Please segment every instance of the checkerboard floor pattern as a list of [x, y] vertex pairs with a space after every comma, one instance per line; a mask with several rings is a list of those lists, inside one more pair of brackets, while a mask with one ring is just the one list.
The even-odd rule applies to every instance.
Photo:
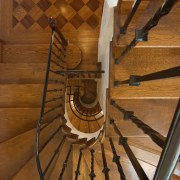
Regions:
[[14, 29], [22, 28], [30, 30], [42, 30], [48, 28], [48, 17], [52, 17], [56, 19], [59, 28], [64, 31], [84, 29], [89, 30], [99, 28], [102, 10], [102, 4], [97, 0], [13, 0], [13, 16], [12, 25]]

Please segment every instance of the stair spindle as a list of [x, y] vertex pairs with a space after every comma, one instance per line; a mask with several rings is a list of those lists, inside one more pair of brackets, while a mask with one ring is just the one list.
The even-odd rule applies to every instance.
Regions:
[[82, 156], [82, 150], [80, 150], [78, 161], [77, 168], [75, 172], [75, 180], [78, 180], [78, 176], [80, 175], [80, 167]]
[[131, 119], [133, 123], [145, 133], [150, 136], [150, 137], [156, 144], [162, 148], [164, 147], [165, 140], [166, 138], [146, 124], [140, 120], [135, 116], [132, 114], [135, 114], [131, 111], [127, 111], [121, 107], [116, 104], [115, 101], [111, 101], [111, 105], [112, 105], [116, 108], [122, 113], [124, 114], [124, 120]]
[[102, 142], [101, 145], [102, 156], [104, 169], [101, 171], [103, 172], [105, 176], [105, 180], [109, 180], [109, 172], [110, 170], [107, 165], [106, 157], [104, 148], [104, 144]]
[[91, 180], [95, 180], [94, 179], [96, 176], [94, 172], [94, 153], [95, 153], [94, 149], [91, 149], [90, 153], [91, 151], [91, 171], [89, 175]]
[[123, 170], [122, 166], [120, 162], [120, 156], [118, 156], [114, 145], [111, 136], [109, 139], [110, 144], [113, 154], [113, 162], [115, 162], [117, 166], [120, 176], [121, 180], [126, 180], [126, 177]]
[[69, 150], [67, 154], [66, 158], [63, 164], [63, 167], [60, 174], [59, 179], [60, 180], [62, 180], [63, 175], [65, 170], [66, 169], [69, 158], [72, 151], [72, 143], [69, 148]]
[[149, 180], [146, 174], [138, 161], [130, 147], [127, 142], [127, 137], [124, 137], [121, 133], [116, 124], [114, 121], [114, 119], [110, 119], [110, 123], [113, 127], [116, 133], [118, 134], [119, 138], [119, 144], [122, 145], [132, 164], [140, 180]]

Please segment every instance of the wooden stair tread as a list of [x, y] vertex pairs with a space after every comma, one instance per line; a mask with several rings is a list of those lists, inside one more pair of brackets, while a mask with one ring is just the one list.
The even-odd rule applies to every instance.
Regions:
[[3, 62], [7, 63], [11, 62], [12, 63], [16, 63], [20, 62], [27, 63], [46, 63], [47, 61], [48, 56], [48, 52], [49, 44], [7, 44], [3, 45]]
[[180, 90], [180, 82], [177, 77], [173, 79], [169, 79], [159, 80], [148, 82], [141, 82], [143, 83], [139, 86], [135, 86], [123, 85], [118, 87], [112, 88], [110, 94], [111, 98], [116, 99], [166, 99], [170, 98], [174, 99], [178, 99], [180, 95], [179, 88]]
[[[134, 115], [151, 127], [156, 130], [163, 135], [166, 136], [170, 126], [175, 110], [178, 100], [179, 99], [172, 99], [168, 98], [170, 99], [141, 99], [135, 100], [131, 99], [119, 100], [115, 100], [117, 104], [123, 108], [128, 111], [134, 111]], [[139, 128], [135, 125], [135, 124], [128, 120], [123, 120], [123, 115], [121, 112], [111, 105], [110, 104], [108, 108], [109, 116], [109, 117], [113, 118], [124, 136], [137, 137], [145, 137], [149, 136], [147, 135]], [[106, 126], [106, 136], [117, 136], [117, 135], [114, 131], [112, 125], [109, 124], [108, 120], [107, 119]], [[143, 111], [142, 109], [143, 106]]]
[[[41, 107], [43, 91], [44, 85], [42, 84], [0, 84], [0, 107], [12, 108], [13, 107], [17, 108], [18, 107]], [[61, 96], [60, 95], [60, 93], [63, 97], [63, 91], [59, 92], [49, 93], [47, 93], [47, 100]], [[60, 100], [56, 101], [58, 102], [47, 103], [47, 107], [53, 107], [59, 103], [60, 105]], [[48, 84], [48, 89], [57, 89], [57, 85]], [[58, 88], [62, 89], [65, 87], [62, 85], [58, 85]]]
[[2, 83], [6, 84], [9, 83], [16, 84], [14, 83], [23, 84], [36, 84], [36, 83], [40, 84], [44, 84], [45, 73], [46, 69], [46, 63], [0, 63], [0, 81], [1, 85]]
[[[41, 162], [42, 170], [44, 170], [46, 166], [54, 152], [55, 149], [59, 143], [61, 138], [62, 138], [62, 133], [59, 133], [54, 137], [40, 153], [40, 158]], [[29, 160], [23, 168], [17, 173], [13, 179], [14, 180], [23, 179], [25, 176], [28, 180], [33, 179], [39, 179], [39, 174], [38, 176], [37, 168], [34, 156], [33, 158]], [[58, 155], [56, 155], [56, 156], [48, 171], [46, 175], [47, 179], [49, 177], [55, 165], [58, 158]]]
[[[142, 42], [138, 43], [137, 47], [156, 47], [158, 43], [159, 48], [160, 47], [180, 47], [179, 43], [180, 39], [179, 35], [180, 33], [180, 24], [178, 20], [179, 9], [180, 7], [180, 3], [178, 2], [174, 6], [169, 14], [161, 18], [157, 26], [150, 30], [148, 37], [148, 42]], [[133, 23], [131, 29], [131, 23], [130, 26], [129, 31], [127, 31], [126, 35], [121, 38], [118, 42], [119, 47], [120, 46], [125, 46], [131, 42], [135, 35], [134, 27], [135, 28], [139, 28], [143, 27], [156, 11], [163, 3], [163, 1], [161, 0], [158, 1], [154, 0], [155, 1], [150, 1], [149, 5], [148, 5], [146, 10], [142, 13], [141, 14], [141, 18], [133, 20], [134, 22], [135, 20], [135, 26]], [[170, 27], [176, 27], [174, 28], [168, 28]], [[124, 4], [126, 3], [125, 1]]]
[[114, 86], [114, 81], [120, 81], [124, 80], [129, 79], [130, 75], [144, 75], [156, 72], [175, 67], [180, 65], [179, 58], [180, 57], [179, 48], [164, 48], [160, 47], [156, 48], [135, 48], [125, 56], [122, 60], [119, 65], [114, 65], [114, 59], [118, 57], [122, 51], [122, 48], [116, 46], [113, 50], [113, 56], [110, 60], [110, 94], [111, 98], [118, 99], [129, 99], [134, 98], [132, 99], [157, 98], [165, 98], [169, 97], [174, 98], [178, 98], [180, 94], [179, 93], [180, 84], [177, 78], [165, 79], [146, 82], [142, 82], [140, 86], [134, 87], [127, 85], [121, 85], [117, 87]]
[[[41, 108], [0, 108], [0, 111], [1, 117], [3, 120], [2, 122], [1, 120], [0, 133], [0, 142], [7, 140], [14, 137], [18, 135], [34, 128], [37, 126], [37, 120], [39, 119], [40, 109]], [[56, 117], [59, 112], [59, 110], [56, 110], [56, 111], [49, 113], [44, 119], [44, 123], [49, 121]]]
[[[20, 171], [23, 166], [33, 157], [34, 153], [34, 146], [36, 133], [36, 129], [31, 129], [33, 130], [28, 131], [0, 144], [0, 150], [1, 158], [0, 156], [1, 161], [0, 172], [0, 178], [3, 179], [10, 179], [19, 171]], [[41, 149], [43, 144], [46, 142], [49, 137], [55, 130], [59, 123], [59, 121], [55, 121], [44, 129], [41, 133], [40, 137], [41, 139], [40, 149]]]

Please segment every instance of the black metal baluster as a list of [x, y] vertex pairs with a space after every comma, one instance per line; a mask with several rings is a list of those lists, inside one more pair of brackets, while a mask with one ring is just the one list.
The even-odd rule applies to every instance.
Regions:
[[95, 153], [94, 149], [91, 149], [90, 153], [91, 151], [91, 171], [89, 175], [91, 180], [95, 180], [94, 179], [96, 176], [94, 172], [94, 153]]
[[[42, 126], [42, 122], [44, 118], [45, 115], [62, 106], [61, 104], [57, 106], [52, 108], [45, 112], [46, 104], [47, 103], [56, 100], [60, 97], [58, 97], [51, 100], [46, 100], [48, 91], [49, 92], [55, 92], [62, 91], [62, 89], [52, 89], [48, 90], [47, 88], [51, 81], [52, 82], [53, 82], [65, 85], [65, 82], [56, 80], [50, 80], [49, 75], [50, 72], [52, 72], [54, 71], [50, 69], [51, 65], [51, 62], [55, 65], [62, 68], [59, 69], [63, 69], [65, 68], [52, 59], [53, 51], [52, 53], [53, 44], [55, 44], [54, 39], [57, 38], [64, 49], [65, 51], [68, 44], [68, 43], [56, 26], [55, 22], [51, 17], [49, 20], [49, 24], [51, 28], [52, 32], [50, 42], [48, 57], [48, 61], [46, 70], [45, 83], [44, 81], [43, 97], [41, 107], [40, 116], [37, 123], [36, 142], [36, 155], [35, 155], [38, 172], [41, 180], [44, 180], [44, 176], [52, 162], [58, 151], [63, 142], [59, 144], [59, 145], [56, 149], [43, 174], [41, 166], [39, 154], [40, 139], [41, 135], [40, 132], [44, 129], [57, 118], [62, 115], [57, 112], [57, 116], [52, 119], [52, 120], [47, 122], [46, 124]], [[49, 138], [48, 141], [44, 144], [44, 148], [46, 146], [51, 139], [55, 136], [59, 129], [53, 133]], [[63, 51], [59, 49], [58, 49], [58, 51]], [[56, 33], [57, 35], [57, 36], [55, 35]]]
[[66, 49], [62, 43], [56, 35], [54, 35], [54, 38], [59, 42], [57, 43], [61, 44], [61, 45], [65, 51], [65, 49]]
[[146, 124], [140, 120], [135, 116], [134, 116], [132, 111], [127, 111], [121, 107], [116, 104], [115, 101], [111, 101], [111, 105], [112, 105], [116, 108], [122, 113], [124, 114], [124, 120], [131, 119], [129, 120], [133, 120], [131, 121], [136, 124], [138, 128], [140, 128], [144, 133], [148, 134], [153, 141], [162, 148], [164, 147], [165, 139], [165, 137], [160, 134], [160, 133], [156, 131]]
[[42, 131], [42, 130], [46, 128], [49, 124], [53, 123], [55, 119], [62, 117], [61, 114], [59, 114], [53, 118], [49, 121], [41, 128], [40, 129], [41, 133]]
[[61, 124], [56, 131], [50, 136], [49, 137], [47, 141], [45, 142], [41, 148], [42, 148], [41, 151], [47, 146], [47, 145], [55, 136], [60, 130], [62, 126]]
[[59, 38], [61, 39], [62, 43], [62, 44], [65, 48], [68, 44], [68, 42], [64, 37], [57, 27], [57, 26], [54, 19], [53, 18], [49, 18], [49, 24], [52, 30], [53, 30], [59, 35], [57, 36], [60, 38], [55, 37], [56, 38], [59, 40]]
[[48, 101], [47, 99], [45, 103], [49, 103], [60, 99], [63, 99], [63, 96], [59, 97], [53, 98], [49, 100]]
[[64, 143], [66, 138], [66, 136], [65, 134], [57, 147], [54, 152], [54, 153], [46, 167], [43, 173], [43, 177], [44, 177], [49, 168], [53, 161], [55, 157], [58, 153], [60, 148]]
[[60, 74], [55, 71], [54, 71], [50, 69], [49, 71], [54, 74], [58, 76], [64, 76], [62, 77], [66, 76], [64, 74]]
[[48, 82], [58, 84], [66, 84], [64, 83], [66, 82], [57, 80], [51, 79], [50, 78]]
[[75, 172], [75, 180], [77, 180], [79, 175], [80, 175], [80, 167], [82, 156], [82, 150], [80, 150], [78, 162], [77, 168]]
[[120, 179], [122, 180], [126, 180], [126, 177], [123, 170], [122, 166], [120, 162], [120, 156], [118, 156], [114, 145], [111, 136], [109, 139], [110, 144], [113, 154], [113, 162], [115, 162], [117, 166], [120, 176]]
[[136, 38], [134, 38], [129, 45], [128, 44], [122, 52], [120, 56], [121, 57], [116, 58], [115, 60], [115, 64], [119, 64], [120, 62], [128, 52], [138, 44], [138, 40], [137, 42]]
[[107, 165], [106, 157], [104, 148], [104, 144], [102, 142], [101, 145], [102, 157], [104, 169], [101, 171], [103, 172], [105, 176], [105, 180], [109, 180], [109, 172], [110, 170]]
[[47, 90], [47, 92], [54, 92], [63, 91], [63, 89], [51, 89]]
[[64, 68], [64, 66], [51, 59], [51, 62], [57, 66], [62, 68], [63, 70]]
[[132, 151], [127, 142], [127, 137], [123, 137], [123, 136], [115, 123], [113, 119], [110, 119], [110, 123], [113, 127], [116, 133], [118, 134], [119, 138], [119, 144], [122, 145], [132, 164], [140, 180], [148, 180], [148, 178], [146, 174], [140, 164]]
[[72, 144], [71, 144], [68, 152], [65, 160], [63, 164], [63, 167], [60, 174], [59, 179], [60, 180], [62, 179], [64, 172], [67, 166], [68, 161], [70, 156], [70, 154], [72, 150]]
[[58, 108], [62, 107], [62, 104], [60, 104], [56, 106], [45, 112], [44, 112], [43, 116], [53, 111]]
[[142, 76], [132, 75], [129, 77], [131, 78], [123, 81], [115, 81], [114, 85], [115, 83], [116, 87], [117, 85], [128, 84], [131, 86], [139, 86], [140, 84], [140, 82], [150, 81], [164, 79], [168, 78], [179, 77], [180, 75], [180, 66], [176, 66], [178, 67], [175, 67], [168, 69], [145, 75]]
[[130, 24], [131, 21], [133, 17], [139, 6], [141, 2], [141, 0], [135, 0], [133, 4], [132, 8], [128, 16], [127, 15], [127, 19], [125, 21], [124, 25], [120, 28], [120, 32], [121, 34], [125, 34], [129, 24]]
[[[52, 54], [53, 55], [59, 60], [64, 63], [65, 63], [64, 59], [63, 61], [61, 57], [57, 55], [54, 51], [51, 52]], [[64, 56], [63, 55], [63, 57], [64, 57]]]
[[58, 47], [56, 43], [53, 43], [53, 44], [56, 48], [58, 50], [63, 54], [64, 57], [65, 55], [61, 48]]
[[148, 41], [148, 33], [151, 29], [157, 25], [161, 17], [168, 14], [171, 10], [173, 7], [173, 5], [178, 1], [176, 0], [166, 0], [164, 4], [159, 8], [155, 14], [147, 23], [142, 29], [136, 29], [135, 32], [135, 37], [131, 42], [125, 49], [117, 59], [115, 59], [115, 64], [119, 64], [120, 62], [128, 52], [140, 42]]

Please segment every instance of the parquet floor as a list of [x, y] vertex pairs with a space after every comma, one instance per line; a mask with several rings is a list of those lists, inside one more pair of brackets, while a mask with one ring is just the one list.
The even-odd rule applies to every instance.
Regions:
[[12, 23], [13, 29], [19, 30], [22, 29], [40, 30], [48, 28], [48, 17], [52, 17], [56, 19], [59, 28], [63, 31], [70, 31], [78, 29], [85, 30], [83, 29], [89, 30], [99, 28], [100, 21], [101, 15], [101, 8], [98, 0], [13, 0], [13, 6]]
[[0, 40], [4, 41], [6, 45], [11, 44], [24, 44], [28, 45], [35, 44], [49, 44], [50, 33], [50, 29], [48, 25], [48, 17], [52, 17], [56, 19], [58, 27], [67, 39], [72, 43], [80, 48], [83, 54], [82, 65], [97, 64], [98, 42], [102, 12], [103, 0], [0, 0]]

